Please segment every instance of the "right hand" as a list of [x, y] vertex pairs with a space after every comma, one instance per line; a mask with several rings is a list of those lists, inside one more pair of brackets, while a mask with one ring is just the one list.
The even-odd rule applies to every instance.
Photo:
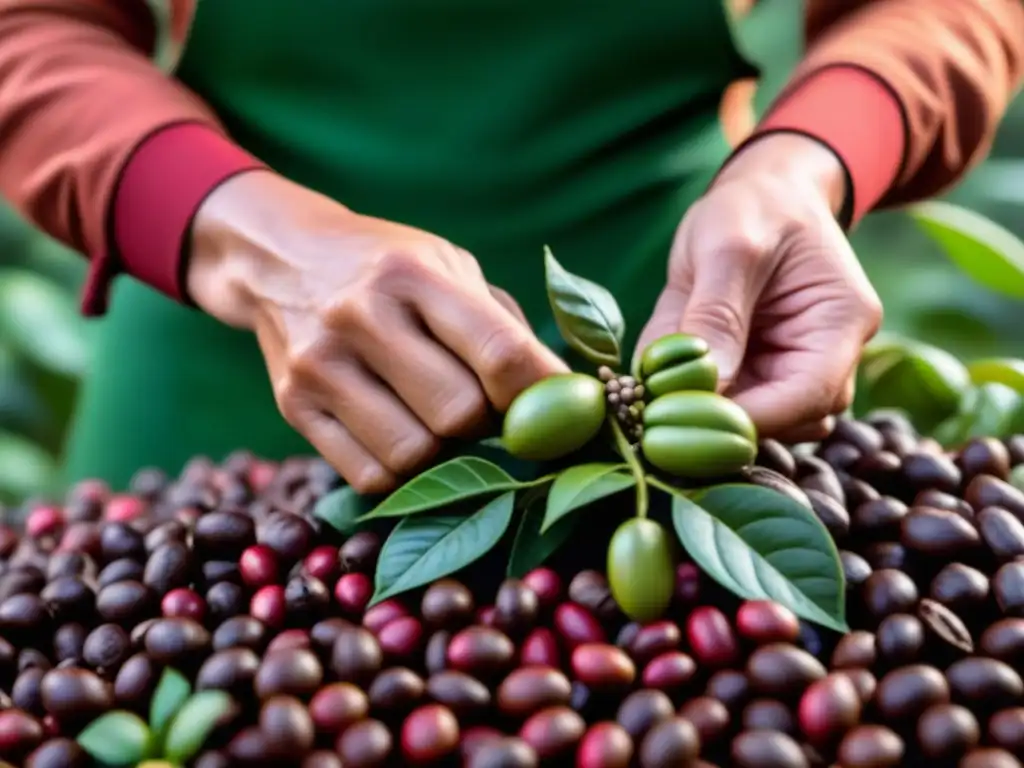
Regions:
[[361, 493], [383, 493], [394, 488], [400, 477], [418, 470], [438, 452], [441, 438], [473, 436], [486, 423], [491, 406], [503, 412], [519, 392], [544, 376], [568, 370], [564, 362], [534, 336], [514, 301], [488, 283], [474, 257], [441, 238], [417, 229], [354, 213], [335, 202], [267, 171], [252, 171], [229, 180], [210, 195], [195, 218], [187, 280], [188, 293], [199, 307], [224, 323], [255, 331], [267, 365], [281, 414]]

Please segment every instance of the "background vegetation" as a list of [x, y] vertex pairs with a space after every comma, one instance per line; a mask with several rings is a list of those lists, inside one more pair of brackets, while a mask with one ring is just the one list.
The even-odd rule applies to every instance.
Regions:
[[[87, 373], [89, 326], [77, 313], [78, 292], [84, 275], [84, 262], [23, 223], [6, 209], [0, 209], [0, 504], [52, 489], [78, 380]], [[901, 213], [891, 212], [874, 214], [853, 234], [853, 242], [886, 306], [886, 328], [938, 344], [967, 359], [998, 354], [1024, 355], [1023, 307], [968, 282]], [[1008, 114], [990, 158], [954, 191], [948, 199], [976, 209], [1024, 237], [1024, 221], [1019, 213], [1024, 202], [1024, 99], [1018, 99]], [[759, 7], [740, 29], [741, 43], [751, 57], [765, 68], [765, 80], [759, 95], [759, 106], [765, 107], [800, 54], [800, 4], [791, 0], [770, 0]]]

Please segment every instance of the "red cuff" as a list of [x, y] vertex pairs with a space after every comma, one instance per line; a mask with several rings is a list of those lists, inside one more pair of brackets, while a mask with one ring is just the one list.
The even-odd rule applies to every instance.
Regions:
[[815, 138], [830, 148], [845, 166], [851, 183], [851, 200], [847, 205], [852, 223], [857, 222], [879, 202], [897, 179], [903, 164], [907, 142], [906, 123], [902, 106], [896, 95], [880, 77], [858, 66], [841, 64], [817, 71], [789, 90], [759, 125], [754, 134], [781, 131], [792, 131]]
[[109, 229], [113, 233], [108, 257], [94, 260], [85, 288], [83, 310], [92, 316], [105, 311], [108, 283], [121, 270], [179, 302], [185, 300], [183, 280], [187, 238], [193, 217], [206, 197], [223, 182], [241, 172], [264, 166], [213, 128], [200, 123], [179, 123], [162, 128], [142, 141], [123, 168], [111, 207]]

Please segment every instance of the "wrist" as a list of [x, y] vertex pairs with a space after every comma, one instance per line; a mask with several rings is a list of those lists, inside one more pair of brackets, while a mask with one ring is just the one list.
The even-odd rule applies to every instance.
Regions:
[[715, 184], [742, 176], [770, 176], [787, 180], [798, 189], [807, 190], [820, 196], [836, 217], [844, 211], [849, 195], [849, 174], [840, 159], [826, 146], [813, 138], [795, 132], [781, 131], [755, 135], [737, 150], [716, 177]]

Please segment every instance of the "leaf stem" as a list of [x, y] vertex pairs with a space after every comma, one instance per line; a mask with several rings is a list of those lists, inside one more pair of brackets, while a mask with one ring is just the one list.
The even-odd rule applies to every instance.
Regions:
[[614, 439], [617, 451], [629, 467], [636, 481], [636, 516], [644, 519], [647, 515], [649, 504], [649, 499], [646, 475], [633, 447], [629, 442], [614, 416], [609, 416], [608, 420]]

